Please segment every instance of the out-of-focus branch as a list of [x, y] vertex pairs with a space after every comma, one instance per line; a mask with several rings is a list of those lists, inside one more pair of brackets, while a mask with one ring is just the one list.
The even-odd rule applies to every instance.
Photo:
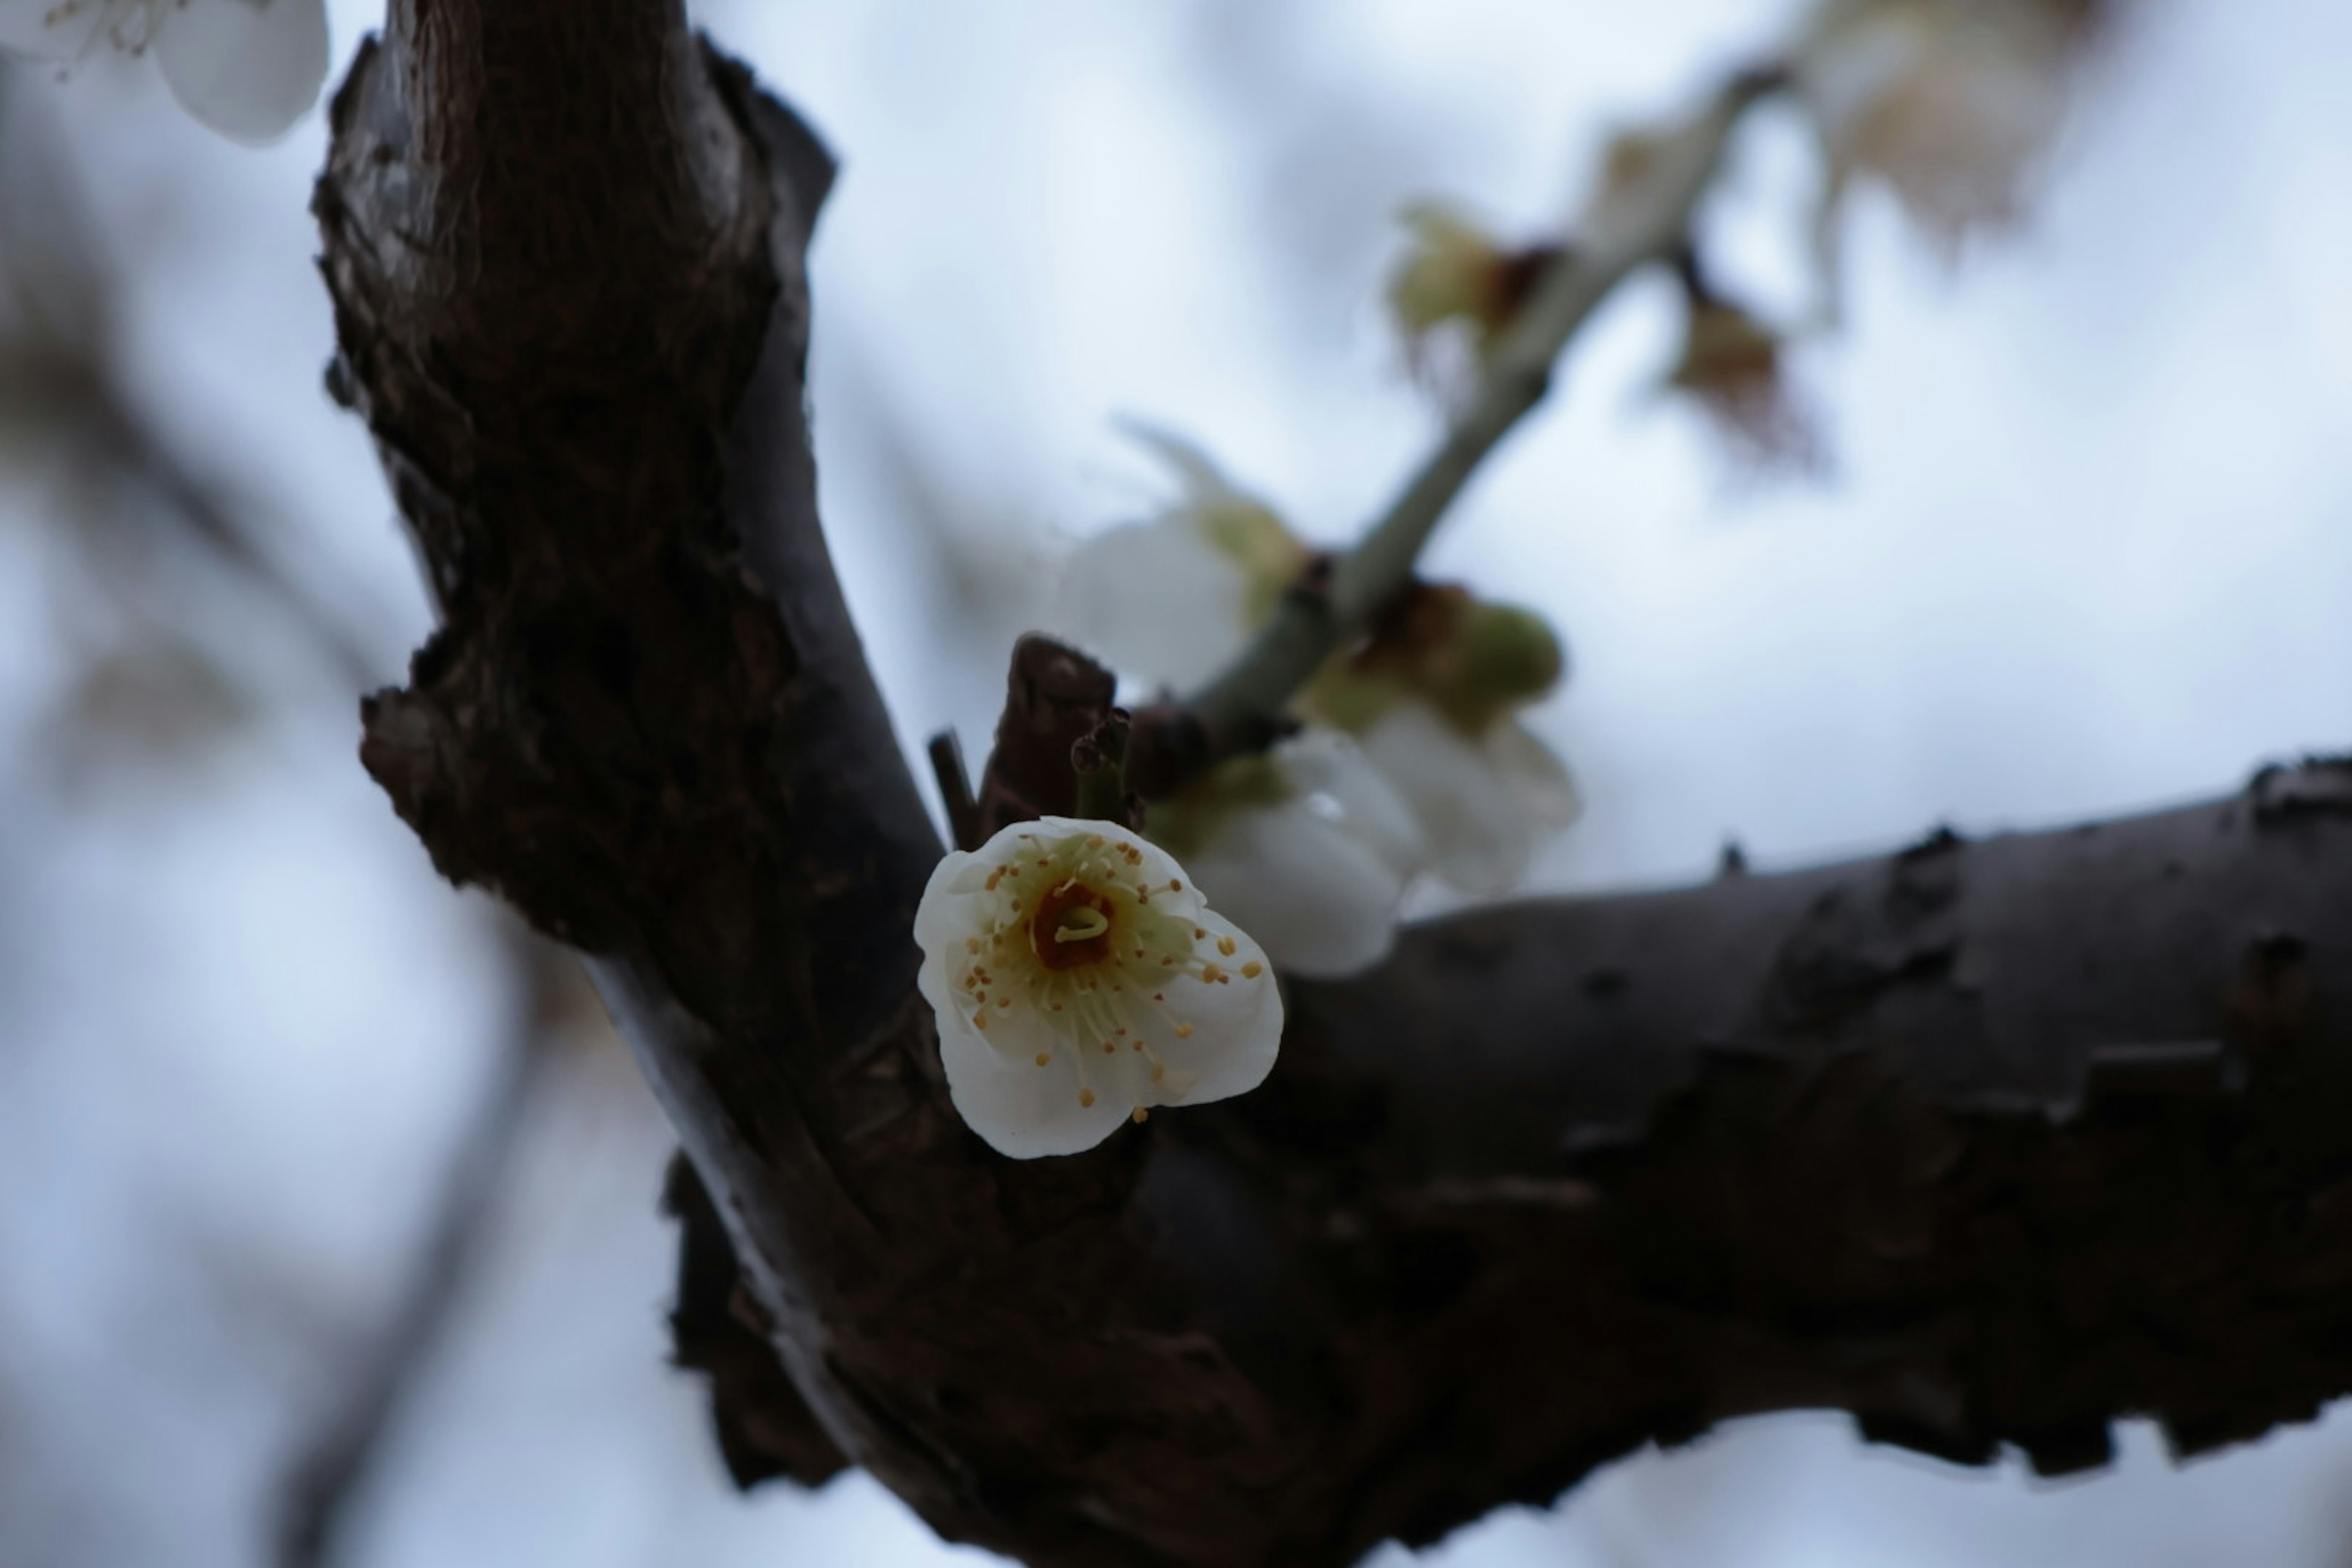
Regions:
[[1604, 199], [1605, 220], [1549, 262], [1486, 360], [1479, 379], [1438, 445], [1385, 512], [1325, 574], [1294, 587], [1234, 664], [1177, 704], [1149, 708], [1137, 713], [1130, 777], [1146, 795], [1165, 795], [1223, 755], [1261, 747], [1281, 731], [1286, 706], [1338, 647], [1360, 632], [1410, 583], [1419, 553], [1480, 465], [1548, 393], [1554, 363], [1580, 326], [1620, 283], [1644, 265], [1673, 255], [1685, 243], [1694, 210], [1715, 180], [1730, 134], [1750, 107], [1783, 82], [1778, 69], [1752, 69], [1734, 76], [1698, 115], [1674, 132], [1643, 142], [1639, 167], [1616, 172], [1620, 187]]
[[118, 332], [121, 281], [97, 238], [70, 170], [45, 130], [26, 122], [31, 108], [11, 98], [18, 72], [0, 69], [0, 112], [10, 131], [5, 163], [0, 163], [0, 421], [18, 426], [27, 445], [64, 455], [98, 476], [142, 486], [207, 557], [239, 578], [304, 637], [341, 679], [356, 689], [374, 679], [378, 662], [354, 636], [347, 620], [287, 567], [249, 521], [250, 504], [187, 461], [140, 406], [125, 384]]
[[507, 933], [514, 970], [525, 984], [520, 1016], [509, 1033], [491, 1083], [447, 1166], [417, 1262], [373, 1342], [356, 1357], [351, 1376], [283, 1485], [278, 1557], [278, 1568], [324, 1568], [342, 1559], [352, 1508], [361, 1498], [408, 1396], [446, 1330], [477, 1258], [498, 1198], [506, 1190], [525, 1121], [551, 1060], [574, 1039], [583, 1007], [595, 1008], [573, 956], [517, 927]]

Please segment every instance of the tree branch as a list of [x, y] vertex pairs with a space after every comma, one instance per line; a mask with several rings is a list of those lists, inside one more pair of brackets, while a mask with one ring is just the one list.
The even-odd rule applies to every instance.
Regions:
[[[1423, 1541], [1507, 1500], [1544, 1500], [1601, 1459], [1737, 1413], [1808, 1404], [1854, 1409], [1871, 1431], [1972, 1458], [2014, 1440], [2052, 1468], [2096, 1459], [2110, 1415], [2149, 1411], [2192, 1447], [2252, 1433], [2352, 1386], [2352, 1147], [2341, 1134], [2352, 1066], [2352, 775], [2340, 766], [2270, 776], [2235, 801], [2073, 834], [1929, 845], [1893, 859], [1664, 894], [1490, 911], [1410, 934], [1391, 966], [1352, 986], [1293, 986], [1284, 1062], [1262, 1091], [1130, 1129], [1086, 1156], [1018, 1163], [991, 1154], [948, 1105], [908, 924], [938, 850], [867, 676], [823, 551], [801, 410], [807, 311], [800, 251], [830, 171], [803, 127], [689, 41], [673, 0], [395, 0], [388, 43], [365, 51], [341, 95], [319, 199], [347, 389], [373, 426], [447, 616], [403, 690], [371, 704], [363, 757], [448, 875], [488, 883], [577, 944], [677, 1127], [742, 1273], [738, 1315], [769, 1337], [794, 1398], [778, 1430], [822, 1429], [942, 1531], [1045, 1564], [1344, 1564], [1387, 1535]], [[739, 1424], [761, 1403], [755, 1378], [721, 1391]]]

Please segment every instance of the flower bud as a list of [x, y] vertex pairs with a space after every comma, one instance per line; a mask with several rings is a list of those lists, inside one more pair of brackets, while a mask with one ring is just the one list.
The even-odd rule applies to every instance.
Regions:
[[1665, 378], [1667, 386], [1695, 398], [1727, 438], [1738, 458], [1759, 468], [1784, 468], [1805, 472], [1819, 470], [1823, 461], [1818, 431], [1786, 380], [1784, 338], [1745, 310], [1695, 288], [1690, 294], [1684, 342], [1676, 363]]

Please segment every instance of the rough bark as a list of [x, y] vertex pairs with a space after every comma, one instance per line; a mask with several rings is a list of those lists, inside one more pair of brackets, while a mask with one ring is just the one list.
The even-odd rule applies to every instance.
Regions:
[[742, 1278], [722, 1289], [716, 1253], [688, 1258], [688, 1297], [767, 1336], [786, 1379], [736, 1339], [709, 1354], [739, 1474], [867, 1467], [942, 1531], [1042, 1564], [1344, 1564], [1386, 1536], [1424, 1541], [1507, 1500], [1546, 1500], [1607, 1457], [1740, 1413], [1807, 1405], [1852, 1409], [1869, 1433], [1968, 1459], [2015, 1442], [2046, 1469], [2097, 1463], [2111, 1416], [2152, 1413], [2189, 1448], [2249, 1436], [2352, 1386], [2352, 774], [2339, 765], [2268, 776], [2232, 801], [2073, 833], [1924, 846], [1890, 859], [1667, 893], [1498, 910], [1418, 931], [1369, 980], [1289, 989], [1293, 1025], [1274, 1079], [1236, 1103], [1158, 1117], [1086, 1156], [1019, 1164], [994, 1156], [947, 1104], [908, 926], [939, 846], [905, 772], [824, 557], [802, 408], [808, 310], [800, 255], [831, 170], [807, 130], [688, 35], [676, 0], [394, 0], [387, 42], [363, 51], [334, 109], [335, 144], [318, 196], [341, 351], [332, 381], [369, 418], [446, 614], [404, 689], [370, 702], [362, 757], [449, 877], [491, 887], [579, 948], [676, 1124]]

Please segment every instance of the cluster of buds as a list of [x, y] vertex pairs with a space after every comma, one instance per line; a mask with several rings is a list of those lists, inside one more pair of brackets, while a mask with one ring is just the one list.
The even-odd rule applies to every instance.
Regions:
[[1445, 334], [1454, 334], [1479, 358], [1514, 320], [1545, 269], [1563, 254], [1559, 247], [1545, 243], [1508, 248], [1460, 211], [1441, 203], [1422, 202], [1407, 208], [1402, 216], [1411, 241], [1391, 277], [1387, 299], [1415, 370], [1426, 376], [1436, 374], [1433, 350]]
[[105, 48], [137, 56], [152, 51], [175, 98], [195, 120], [232, 140], [255, 145], [273, 141], [291, 127], [315, 102], [330, 65], [325, 0], [0, 0], [0, 49], [69, 67]]
[[1693, 400], [1709, 417], [1738, 460], [1755, 470], [1785, 469], [1815, 474], [1825, 465], [1823, 448], [1815, 423], [1789, 379], [1789, 342], [1783, 334], [1740, 306], [1723, 298], [1705, 281], [1694, 255], [1685, 251], [1680, 265], [1685, 308], [1685, 332], [1679, 354], [1664, 379], [1667, 389]]
[[[1546, 835], [1573, 818], [1576, 798], [1563, 766], [1517, 717], [1558, 684], [1565, 664], [1557, 638], [1532, 612], [1481, 603], [1460, 589], [1414, 588], [1357, 647], [1340, 651], [1296, 705], [1306, 731], [1262, 756], [1232, 759], [1150, 809], [1146, 832], [1184, 857], [1211, 897], [1251, 929], [1283, 969], [1307, 975], [1345, 975], [1378, 961], [1391, 947], [1398, 906], [1413, 880], [1425, 875], [1467, 892], [1496, 893], [1516, 883]], [[1234, 485], [1195, 451], [1158, 437], [1161, 451], [1178, 458], [1181, 494], [1158, 518], [1107, 531], [1077, 552], [1066, 576], [1056, 626], [1136, 679], [1186, 689], [1230, 663], [1315, 558], [1267, 506]]]

